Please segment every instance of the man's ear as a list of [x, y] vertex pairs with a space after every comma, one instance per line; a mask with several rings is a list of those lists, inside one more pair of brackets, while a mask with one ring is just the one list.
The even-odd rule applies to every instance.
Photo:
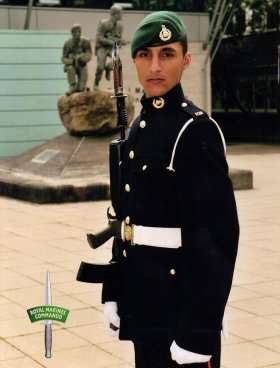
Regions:
[[192, 60], [192, 56], [191, 53], [187, 52], [186, 52], [184, 56], [183, 63], [183, 68], [185, 69], [190, 65]]

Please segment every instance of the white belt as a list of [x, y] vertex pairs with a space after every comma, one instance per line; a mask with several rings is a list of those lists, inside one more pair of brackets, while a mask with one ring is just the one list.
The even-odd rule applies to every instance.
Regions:
[[122, 225], [122, 241], [130, 241], [132, 245], [138, 244], [152, 246], [157, 247], [172, 248], [176, 248], [181, 247], [182, 243], [181, 238], [181, 228], [150, 227], [137, 225], [128, 225], [123, 222]]

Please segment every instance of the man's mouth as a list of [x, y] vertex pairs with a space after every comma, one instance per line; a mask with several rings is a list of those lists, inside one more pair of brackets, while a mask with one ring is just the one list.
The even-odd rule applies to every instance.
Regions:
[[149, 84], [156, 84], [154, 85], [158, 84], [161, 84], [164, 80], [163, 78], [148, 78], [147, 81]]

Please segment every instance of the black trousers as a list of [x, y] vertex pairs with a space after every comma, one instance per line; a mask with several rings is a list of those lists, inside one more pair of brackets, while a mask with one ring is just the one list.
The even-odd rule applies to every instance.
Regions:
[[152, 340], [148, 342], [138, 341], [133, 341], [134, 345], [135, 355], [135, 368], [188, 368], [220, 368], [220, 336], [217, 340], [217, 348], [215, 352], [213, 352], [210, 364], [208, 363], [184, 364], [181, 365], [176, 363], [171, 357], [170, 348], [172, 341], [168, 340]]

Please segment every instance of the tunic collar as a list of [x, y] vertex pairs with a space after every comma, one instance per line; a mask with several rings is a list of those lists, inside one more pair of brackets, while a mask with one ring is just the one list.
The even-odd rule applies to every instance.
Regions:
[[179, 83], [164, 95], [155, 97], [145, 98], [145, 96], [144, 95], [141, 99], [141, 103], [145, 111], [150, 112], [160, 112], [172, 109], [177, 109], [177, 108], [182, 106], [182, 105], [186, 100], [184, 96], [182, 88], [180, 83]]

